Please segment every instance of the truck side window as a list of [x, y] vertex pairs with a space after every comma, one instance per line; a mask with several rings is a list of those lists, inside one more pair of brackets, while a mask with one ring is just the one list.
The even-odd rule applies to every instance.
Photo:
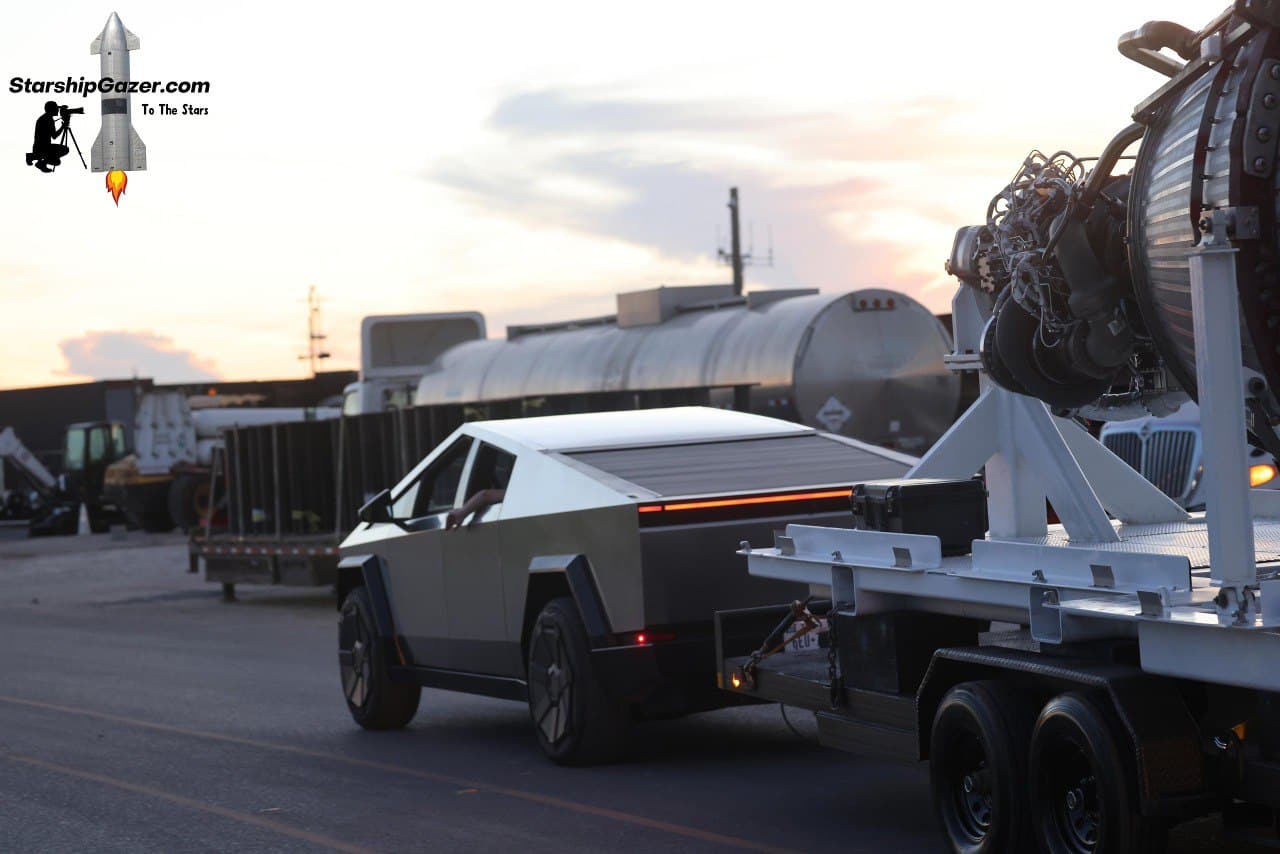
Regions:
[[90, 430], [89, 435], [89, 459], [91, 463], [99, 463], [105, 461], [107, 450], [107, 430], [103, 427], [95, 427]]
[[477, 452], [465, 494], [468, 499], [482, 490], [506, 490], [515, 464], [515, 456], [491, 445], [482, 442]]
[[85, 459], [85, 430], [81, 428], [69, 428], [66, 434], [66, 443], [64, 459], [64, 468], [68, 471], [78, 471], [84, 469]]
[[114, 423], [111, 427], [112, 453], [112, 459], [117, 460], [126, 456], [126, 447], [124, 430], [122, 425]]
[[470, 436], [461, 436], [453, 443], [421, 474], [417, 481], [397, 498], [393, 506], [393, 515], [397, 518], [417, 518], [447, 511], [453, 508], [465, 463], [473, 441]]

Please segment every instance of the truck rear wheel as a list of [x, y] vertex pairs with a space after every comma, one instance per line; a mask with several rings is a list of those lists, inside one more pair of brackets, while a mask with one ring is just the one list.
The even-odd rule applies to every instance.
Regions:
[[957, 684], [945, 695], [934, 718], [930, 742], [930, 776], [935, 813], [953, 850], [967, 854], [1026, 851], [1031, 848], [1026, 789], [1027, 754], [1035, 713], [1033, 702], [1014, 686], [994, 681], [980, 681]]
[[361, 727], [370, 730], [401, 729], [414, 717], [420, 702], [421, 688], [417, 684], [391, 682], [385, 646], [377, 637], [374, 625], [372, 607], [367, 589], [359, 586], [349, 593], [343, 605], [339, 626], [339, 659], [342, 687], [350, 714]]
[[1131, 751], [1126, 750], [1104, 706], [1108, 700], [1074, 692], [1056, 696], [1040, 712], [1031, 740], [1029, 777], [1033, 831], [1042, 851], [1081, 854], [1091, 852], [1156, 852], [1164, 850], [1168, 830], [1163, 823], [1140, 814], [1135, 788], [1136, 768]]
[[527, 651], [527, 668], [530, 711], [538, 741], [546, 755], [558, 764], [575, 765], [601, 764], [616, 759], [622, 752], [630, 722], [629, 710], [624, 704], [608, 696], [593, 670], [587, 636], [572, 597], [561, 597], [551, 601], [542, 609], [530, 630]]

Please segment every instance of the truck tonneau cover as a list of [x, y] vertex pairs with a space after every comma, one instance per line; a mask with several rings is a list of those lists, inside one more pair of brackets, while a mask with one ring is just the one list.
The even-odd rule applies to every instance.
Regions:
[[665, 497], [763, 491], [833, 484], [846, 485], [871, 480], [904, 476], [909, 466], [903, 461], [864, 447], [812, 433], [802, 435], [705, 443], [571, 452], [565, 456]]

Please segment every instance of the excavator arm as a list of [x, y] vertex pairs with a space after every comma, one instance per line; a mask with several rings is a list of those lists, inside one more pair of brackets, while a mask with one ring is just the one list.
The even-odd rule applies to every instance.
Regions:
[[41, 462], [30, 452], [17, 436], [13, 429], [10, 427], [0, 430], [0, 460], [7, 460], [28, 476], [40, 493], [50, 495], [57, 493], [57, 480]]

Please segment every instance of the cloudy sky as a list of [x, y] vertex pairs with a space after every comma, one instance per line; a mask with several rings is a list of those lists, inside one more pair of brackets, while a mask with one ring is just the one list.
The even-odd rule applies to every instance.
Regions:
[[[618, 290], [727, 279], [713, 252], [725, 236], [727, 187], [737, 184], [758, 251], [772, 238], [775, 265], [748, 270], [748, 286], [815, 287], [834, 292], [875, 285], [902, 289], [942, 312], [953, 290], [941, 270], [955, 227], [981, 218], [987, 201], [1032, 147], [1095, 153], [1162, 78], [1118, 57], [1115, 37], [1152, 17], [1200, 25], [1224, 3], [1077, 0], [1066, 15], [1061, 4], [1024, 0], [944, 4], [715, 2], [335, 4], [178, 4], [138, 1], [115, 8], [143, 45], [132, 57], [134, 79], [211, 81], [208, 96], [134, 96], [134, 125], [148, 147], [149, 171], [134, 173], [117, 210], [96, 175], [71, 158], [52, 176], [22, 164], [44, 95], [0, 94], [0, 388], [139, 374], [164, 380], [301, 376], [307, 287], [318, 286], [335, 368], [357, 365], [359, 317], [373, 313], [480, 309], [497, 335], [508, 324], [607, 313]], [[87, 52], [112, 7], [72, 0], [57, 7], [8, 12], [0, 37], [2, 79], [97, 77], [98, 59]], [[98, 130], [98, 97], [60, 99], [88, 110], [73, 126], [86, 153]], [[207, 106], [208, 116], [142, 116], [141, 102]]]

